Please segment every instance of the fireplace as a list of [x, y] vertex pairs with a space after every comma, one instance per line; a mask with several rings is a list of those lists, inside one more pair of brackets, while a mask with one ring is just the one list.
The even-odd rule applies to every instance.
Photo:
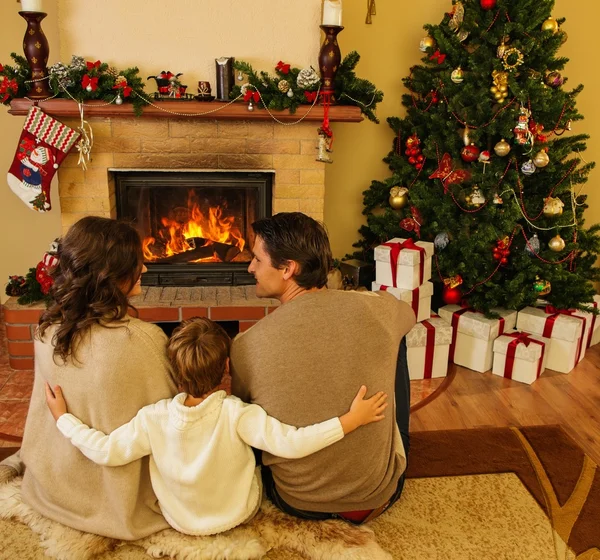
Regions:
[[240, 171], [241, 172], [128, 170], [113, 171], [115, 180], [117, 217], [129, 220], [136, 226], [143, 241], [145, 263], [149, 271], [142, 277], [144, 285], [165, 286], [234, 286], [254, 283], [254, 278], [246, 270], [252, 258], [251, 248], [253, 243], [251, 224], [257, 219], [271, 215], [271, 205], [273, 174], [268, 172]]

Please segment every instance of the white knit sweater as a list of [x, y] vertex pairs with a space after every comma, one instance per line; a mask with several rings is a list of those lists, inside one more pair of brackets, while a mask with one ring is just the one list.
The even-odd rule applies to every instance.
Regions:
[[259, 476], [255, 469], [255, 458], [250, 445], [285, 458], [301, 458], [318, 451], [343, 438], [343, 430], [338, 417], [304, 428], [297, 428], [283, 424], [271, 417], [259, 406], [247, 404], [219, 390], [194, 407], [185, 406], [186, 393], [142, 408], [132, 420], [108, 435], [87, 426], [71, 414], [62, 414], [57, 423], [59, 430], [91, 460], [101, 465], [121, 466], [149, 454], [151, 482], [165, 518], [173, 528], [183, 533], [195, 535], [209, 535], [228, 530], [250, 518], [257, 509], [261, 497]]

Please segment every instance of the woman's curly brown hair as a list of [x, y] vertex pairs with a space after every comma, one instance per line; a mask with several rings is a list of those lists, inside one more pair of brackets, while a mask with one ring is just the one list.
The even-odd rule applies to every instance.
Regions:
[[50, 292], [52, 303], [40, 318], [38, 336], [40, 341], [51, 324], [57, 326], [52, 339], [55, 360], [58, 356], [65, 362], [70, 355], [74, 359], [77, 344], [92, 325], [115, 326], [124, 319], [130, 307], [127, 297], [140, 276], [143, 265], [143, 256], [140, 236], [132, 225], [107, 218], [88, 216], [75, 223], [68, 231], [60, 243], [57, 255], [59, 262], [53, 273], [54, 284]]

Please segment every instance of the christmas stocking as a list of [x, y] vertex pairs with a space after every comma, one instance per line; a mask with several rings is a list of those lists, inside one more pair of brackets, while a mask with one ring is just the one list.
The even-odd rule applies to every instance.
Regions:
[[34, 211], [45, 212], [51, 210], [50, 191], [50, 185], [57, 168], [79, 138], [80, 134], [46, 114], [38, 106], [33, 106], [28, 113], [14, 159], [7, 176], [8, 183], [12, 191], [28, 206]]

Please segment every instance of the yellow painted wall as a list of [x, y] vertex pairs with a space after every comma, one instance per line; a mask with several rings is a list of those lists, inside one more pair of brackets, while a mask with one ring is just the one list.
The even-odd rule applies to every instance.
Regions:
[[[4, 106], [0, 106], [0, 271], [0, 301], [4, 302], [7, 298], [4, 293], [4, 286], [10, 274], [24, 274], [39, 261], [53, 239], [61, 233], [58, 191], [55, 178], [53, 183], [51, 198], [53, 206], [52, 212], [41, 214], [30, 209], [10, 191], [6, 179], [6, 174], [12, 162], [23, 125], [23, 118], [8, 115]], [[11, 62], [10, 53], [15, 52], [22, 55], [22, 43], [27, 23], [18, 15], [19, 5], [13, 0], [5, 0], [0, 6], [0, 63], [6, 64]], [[49, 40], [50, 48], [50, 64], [59, 60], [59, 47], [56, 0], [45, 0], [44, 8], [49, 15], [42, 23], [42, 27]]]
[[[43, 25], [51, 46], [50, 63], [60, 60], [68, 64], [72, 53], [108, 62], [120, 68], [137, 64], [143, 77], [165, 70], [184, 73], [183, 80], [193, 91], [197, 80], [210, 80], [214, 87], [214, 57], [233, 56], [250, 62], [258, 69], [271, 70], [280, 58], [297, 66], [315, 65], [320, 41], [319, 21], [321, 0], [254, 0], [250, 3], [216, 0], [166, 2], [162, 0], [142, 0], [92, 2], [77, 0], [44, 0], [44, 8], [49, 14]], [[419, 59], [418, 44], [423, 35], [422, 24], [439, 21], [451, 0], [430, 0], [408, 4], [394, 0], [378, 0], [373, 25], [365, 25], [365, 1], [345, 0], [344, 5], [344, 32], [339, 36], [342, 53], [357, 49], [362, 58], [357, 70], [358, 74], [375, 82], [387, 95], [378, 112], [383, 124], [336, 124], [334, 164], [327, 167], [325, 219], [331, 236], [335, 256], [340, 257], [350, 250], [362, 220], [362, 192], [372, 180], [385, 178], [389, 173], [381, 160], [390, 149], [392, 137], [384, 118], [401, 114], [402, 79]], [[565, 26], [570, 38], [560, 53], [572, 59], [565, 72], [572, 84], [583, 82], [587, 86], [579, 100], [579, 109], [588, 118], [574, 129], [592, 134], [586, 158], [600, 161], [600, 125], [595, 115], [599, 74], [591, 64], [595, 57], [594, 27], [600, 16], [600, 4], [593, 0], [556, 0], [556, 15], [569, 17]], [[48, 244], [60, 231], [57, 187], [53, 184], [52, 195], [54, 208], [49, 214], [38, 214], [26, 208], [5, 185], [0, 191], [0, 214], [1, 234], [0, 285], [11, 274], [24, 274], [30, 266], [35, 265]], [[11, 50], [19, 51], [25, 27], [15, 2], [5, 0], [0, 6], [0, 62], [7, 62]], [[7, 170], [13, 157], [22, 124], [22, 118], [10, 116], [0, 109], [0, 170]], [[600, 171], [596, 171], [587, 187], [590, 197], [589, 223], [600, 221], [600, 192], [593, 189]]]
[[[364, 2], [344, 2], [344, 30], [338, 37], [343, 54], [355, 49], [362, 55], [357, 70], [358, 74], [373, 81], [386, 94], [377, 111], [382, 124], [377, 125], [367, 122], [360, 125], [335, 124], [334, 164], [327, 167], [326, 177], [325, 221], [329, 230], [334, 256], [341, 257], [353, 250], [352, 243], [359, 238], [357, 230], [364, 223], [362, 193], [374, 178], [380, 180], [390, 176], [390, 171], [381, 160], [391, 149], [393, 136], [385, 120], [389, 116], [401, 116], [405, 114], [400, 100], [404, 90], [401, 79], [408, 75], [411, 66], [420, 62], [419, 40], [426, 34], [421, 27], [427, 23], [438, 24], [451, 5], [450, 0], [429, 0], [409, 3], [390, 0], [377, 0], [377, 13], [371, 26], [364, 23], [366, 10]], [[592, 135], [584, 159], [600, 163], [600, 120], [598, 116], [600, 73], [595, 62], [600, 4], [597, 0], [556, 0], [554, 17], [567, 17], [564, 27], [569, 39], [558, 53], [571, 59], [562, 74], [569, 78], [568, 88], [583, 82], [585, 89], [578, 99], [578, 109], [587, 119], [575, 124], [573, 132]], [[587, 226], [600, 221], [600, 168], [592, 173], [585, 189], [590, 207], [586, 214]]]

